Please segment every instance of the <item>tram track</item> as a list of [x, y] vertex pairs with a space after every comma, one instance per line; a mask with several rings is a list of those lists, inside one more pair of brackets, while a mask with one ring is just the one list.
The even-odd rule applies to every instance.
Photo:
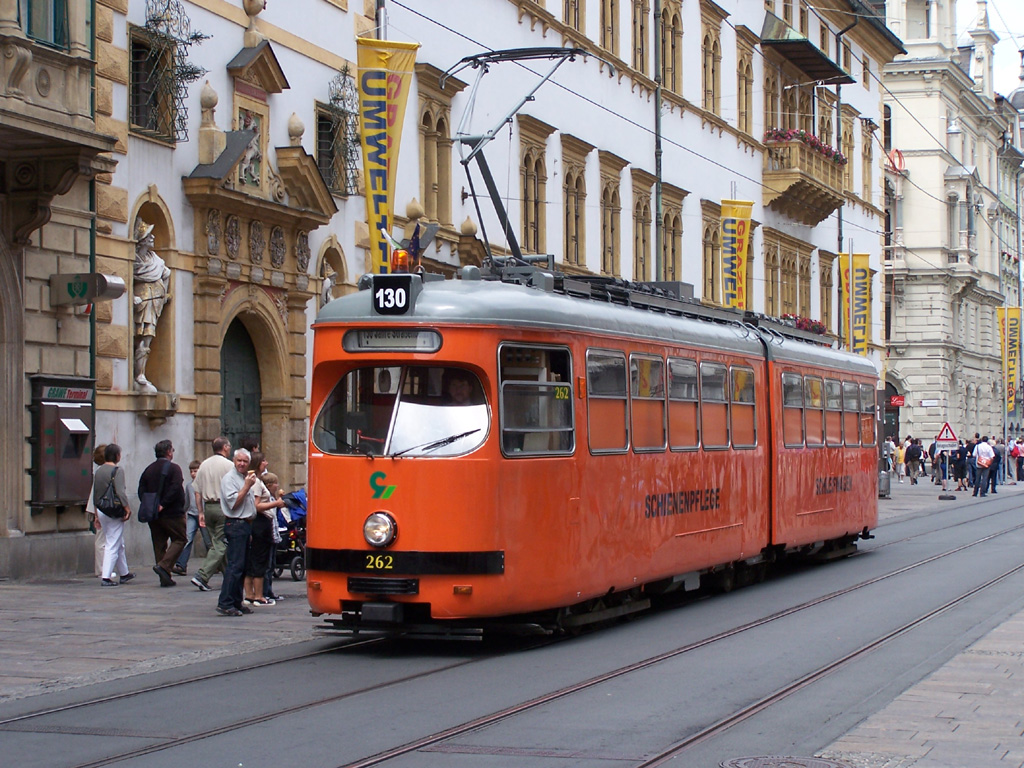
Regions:
[[[1023, 523], [862, 582], [825, 595], [672, 650], [619, 668], [422, 738], [358, 761], [343, 764], [337, 768], [369, 768], [457, 737], [469, 734], [616, 679], [771, 623], [961, 552], [972, 547], [1024, 528]], [[722, 732], [883, 645], [1024, 569], [1021, 564], [970, 590], [936, 609], [906, 623], [900, 627], [786, 686], [708, 727], [641, 764], [639, 768], [661, 764], [689, 748]]]
[[[481, 729], [602, 684], [758, 628], [944, 559], [998, 538], [1024, 529], [1021, 523], [873, 577], [680, 647], [630, 664], [507, 708], [488, 714], [353, 763], [344, 764], [343, 768], [367, 768]], [[502, 655], [489, 653], [402, 677], [237, 720], [230, 723], [107, 756], [100, 760], [77, 764], [73, 768], [97, 768], [189, 744], [242, 728], [272, 721], [278, 718], [440, 674]], [[911, 621], [883, 637], [810, 674], [670, 748], [677, 754], [748, 718], [834, 671], [1024, 568], [1022, 564], [927, 614]], [[0, 730], [32, 730], [31, 722], [48, 716], [159, 692], [197, 682], [201, 682], [340, 651], [356, 651], [385, 642], [387, 638], [369, 638], [348, 644], [231, 669], [51, 708], [0, 720]], [[547, 638], [529, 645], [531, 649], [571, 640], [567, 638]]]

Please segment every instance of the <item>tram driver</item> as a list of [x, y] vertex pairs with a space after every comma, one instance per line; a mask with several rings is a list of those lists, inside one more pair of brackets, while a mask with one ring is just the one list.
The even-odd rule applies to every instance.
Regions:
[[481, 404], [483, 400], [474, 382], [474, 378], [469, 372], [459, 369], [447, 368], [444, 375], [443, 390], [446, 404], [459, 406], [464, 405], [476, 405]]

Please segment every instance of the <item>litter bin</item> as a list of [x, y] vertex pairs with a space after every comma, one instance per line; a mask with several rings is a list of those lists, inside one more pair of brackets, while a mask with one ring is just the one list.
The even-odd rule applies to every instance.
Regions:
[[886, 460], [884, 458], [879, 461], [878, 486], [878, 498], [891, 498], [891, 477], [888, 469]]

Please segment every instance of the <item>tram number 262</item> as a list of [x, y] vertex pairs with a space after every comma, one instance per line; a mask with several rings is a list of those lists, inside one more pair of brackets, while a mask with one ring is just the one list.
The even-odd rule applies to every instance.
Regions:
[[406, 314], [410, 307], [411, 285], [411, 275], [395, 275], [390, 277], [386, 281], [378, 280], [373, 295], [373, 308], [376, 313], [386, 315], [395, 315]]

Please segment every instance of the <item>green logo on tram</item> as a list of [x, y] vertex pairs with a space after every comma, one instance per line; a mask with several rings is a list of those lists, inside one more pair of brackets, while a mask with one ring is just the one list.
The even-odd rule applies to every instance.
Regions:
[[385, 472], [375, 472], [370, 476], [369, 480], [370, 488], [374, 491], [372, 499], [389, 499], [398, 486], [392, 485], [385, 485], [380, 483], [386, 478]]

